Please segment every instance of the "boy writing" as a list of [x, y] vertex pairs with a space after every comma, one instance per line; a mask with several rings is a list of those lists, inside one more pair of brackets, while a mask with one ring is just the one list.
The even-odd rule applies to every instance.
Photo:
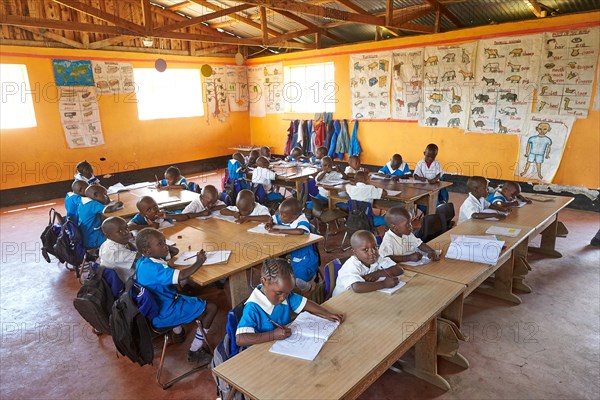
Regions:
[[[321, 159], [321, 172], [317, 176], [315, 180], [318, 184], [325, 185], [334, 185], [339, 184], [339, 181], [343, 179], [348, 179], [347, 175], [339, 170], [339, 167], [333, 165], [333, 160], [328, 156], [326, 156]], [[319, 197], [326, 202], [328, 201], [328, 190], [319, 185]]]
[[378, 171], [378, 174], [383, 176], [390, 177], [395, 180], [398, 180], [402, 178], [408, 178], [411, 174], [410, 169], [399, 154], [394, 154], [391, 158], [389, 162]]
[[506, 218], [505, 214], [484, 212], [485, 209], [490, 209], [502, 212], [507, 212], [505, 208], [490, 204], [485, 197], [487, 193], [487, 181], [484, 177], [478, 176], [473, 176], [468, 179], [467, 183], [467, 187], [469, 190], [469, 194], [463, 203], [460, 208], [457, 224], [459, 224], [471, 218], [476, 219], [496, 218], [501, 219]]
[[182, 212], [182, 214], [192, 214], [192, 217], [209, 216], [213, 211], [217, 211], [227, 206], [225, 203], [219, 200], [219, 194], [217, 189], [212, 185], [208, 185], [203, 188], [199, 197], [186, 206]]
[[491, 204], [506, 208], [511, 207], [519, 207], [519, 202], [523, 202], [529, 204], [533, 201], [524, 197], [520, 193], [520, 187], [518, 183], [511, 181], [506, 181], [501, 187], [487, 197], [487, 201]]
[[422, 181], [426, 181], [429, 183], [437, 183], [443, 175], [443, 171], [440, 163], [436, 159], [438, 152], [438, 146], [432, 143], [428, 144], [424, 152], [424, 159], [419, 161], [416, 166], [413, 174], [415, 179]]
[[78, 209], [78, 225], [83, 237], [83, 244], [86, 249], [94, 249], [99, 247], [106, 239], [101, 230], [101, 225], [103, 218], [103, 213], [108, 213], [116, 211], [124, 205], [119, 201], [109, 206], [110, 200], [106, 188], [98, 184], [87, 186], [85, 192], [85, 196], [82, 200], [82, 202]]
[[100, 265], [113, 269], [124, 284], [135, 272], [134, 263], [137, 257], [137, 250], [135, 246], [131, 241], [132, 237], [125, 220], [119, 217], [108, 217], [101, 225], [102, 231], [107, 239], [100, 247], [99, 251], [100, 261]]
[[67, 193], [65, 200], [65, 207], [67, 216], [73, 219], [77, 224], [78, 218], [78, 209], [82, 202], [82, 197], [85, 196], [85, 191], [89, 185], [86, 181], [82, 180], [75, 180], [72, 184], [72, 192]]
[[177, 167], [171, 166], [167, 168], [164, 174], [164, 178], [157, 184], [157, 190], [182, 189], [187, 189], [187, 182], [186, 178], [181, 175], [180, 171]]
[[255, 221], [265, 223], [269, 222], [271, 220], [271, 216], [267, 207], [263, 205], [256, 203], [254, 193], [250, 190], [244, 189], [239, 192], [236, 199], [236, 206], [231, 206], [221, 209], [220, 213], [223, 215], [231, 216], [235, 217], [237, 223], [242, 223], [250, 221]]

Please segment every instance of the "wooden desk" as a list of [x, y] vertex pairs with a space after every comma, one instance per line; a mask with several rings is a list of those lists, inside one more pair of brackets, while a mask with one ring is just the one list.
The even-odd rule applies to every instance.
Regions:
[[268, 352], [272, 342], [252, 346], [211, 371], [225, 380], [238, 390], [255, 399], [352, 399], [357, 397], [402, 356], [408, 350], [415, 345], [415, 366], [404, 370], [445, 390], [451, 389], [448, 382], [437, 373], [437, 351], [436, 316], [460, 296], [464, 289], [463, 285], [425, 275], [418, 274], [402, 288], [392, 295], [376, 292], [358, 294], [348, 291], [327, 301], [324, 305], [327, 309], [345, 313], [346, 319], [328, 340], [315, 360], [309, 361], [284, 356]]
[[242, 153], [243, 155], [247, 155], [253, 150], [258, 150], [260, 151], [261, 146], [250, 145], [248, 146], [243, 146], [231, 147], [228, 149], [238, 152]]
[[[308, 181], [309, 177], [317, 174], [318, 169], [310, 164], [304, 165], [300, 164], [297, 166], [290, 167], [274, 166], [273, 170], [278, 174], [275, 183], [281, 186], [288, 186], [292, 185], [295, 187], [297, 199], [302, 200], [303, 185]], [[294, 173], [293, 175], [285, 176], [280, 175], [280, 173]]]
[[183, 208], [197, 198], [200, 194], [184, 189], [158, 190], [151, 187], [145, 187], [128, 191], [124, 191], [108, 196], [115, 201], [118, 199], [124, 203], [124, 208], [112, 213], [106, 215], [125, 217], [132, 216], [138, 212], [136, 204], [139, 199], [144, 196], [150, 196], [155, 200], [161, 209], [171, 210]]
[[227, 264], [208, 266], [200, 268], [190, 279], [203, 286], [228, 277], [232, 303], [233, 307], [250, 295], [250, 283], [246, 274], [246, 270], [261, 263], [267, 258], [279, 256], [300, 248], [323, 240], [322, 236], [312, 234], [308, 235], [291, 235], [283, 236], [265, 235], [247, 232], [249, 229], [259, 224], [255, 222], [249, 222], [242, 224], [238, 224], [216, 219], [194, 219], [176, 223], [175, 226], [161, 230], [166, 237], [174, 242], [181, 251], [188, 251], [189, 247], [194, 251], [202, 249], [207, 251], [224, 250], [231, 250], [232, 253]]

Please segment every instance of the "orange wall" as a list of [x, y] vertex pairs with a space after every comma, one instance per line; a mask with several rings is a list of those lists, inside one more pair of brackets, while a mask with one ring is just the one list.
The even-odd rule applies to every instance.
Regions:
[[[1, 46], [0, 51], [0, 63], [26, 64], [31, 87], [34, 92], [34, 107], [38, 126], [34, 128], [2, 130], [0, 152], [2, 170], [0, 188], [6, 189], [72, 179], [74, 165], [85, 158], [93, 164], [98, 175], [161, 165], [172, 164], [225, 155], [232, 152], [227, 147], [250, 142], [248, 112], [231, 113], [224, 123], [212, 118], [207, 122], [207, 108], [203, 117], [139, 121], [137, 115], [137, 108], [134, 97], [124, 95], [99, 97], [99, 105], [105, 144], [100, 146], [80, 149], [68, 149], [60, 121], [51, 58], [99, 59], [132, 63], [133, 67], [153, 68], [155, 59], [162, 56], [150, 54], [44, 48]], [[200, 68], [204, 63], [219, 64], [235, 64], [234, 60], [219, 58], [204, 58], [162, 55], [170, 68]], [[99, 161], [102, 156], [107, 161]]]
[[[465, 175], [484, 175], [490, 178], [517, 180], [513, 174], [518, 153], [519, 139], [517, 135], [503, 135], [465, 134], [461, 129], [420, 127], [413, 122], [362, 121], [359, 126], [359, 139], [363, 150], [361, 161], [366, 164], [383, 165], [393, 153], [399, 152], [412, 167], [419, 160], [426, 145], [431, 142], [438, 143], [440, 150], [438, 158], [447, 171], [457, 171]], [[546, 29], [567, 28], [581, 24], [600, 23], [600, 12], [550, 18], [460, 30], [444, 33], [403, 38], [283, 55], [271, 56], [250, 60], [249, 64], [283, 61], [283, 65], [306, 64], [333, 61], [335, 65], [335, 80], [339, 87], [334, 119], [351, 118], [349, 74], [349, 54], [361, 52], [430, 45], [435, 43], [468, 41], [496, 35], [522, 35]], [[567, 143], [562, 161], [554, 180], [556, 184], [596, 188], [600, 186], [600, 111], [591, 111], [587, 119], [577, 120]], [[287, 135], [286, 131], [292, 118], [313, 118], [309, 115], [287, 114], [270, 114], [263, 118], [250, 117], [252, 143], [271, 145], [276, 153], [282, 153]]]

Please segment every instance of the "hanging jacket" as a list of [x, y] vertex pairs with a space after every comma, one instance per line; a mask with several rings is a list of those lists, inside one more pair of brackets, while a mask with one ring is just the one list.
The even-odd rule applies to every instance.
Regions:
[[289, 127], [287, 131], [288, 132], [286, 141], [284, 149], [284, 155], [288, 155], [291, 153], [291, 149], [293, 148], [293, 146], [294, 124], [292, 120]]
[[350, 156], [359, 156], [362, 151], [360, 144], [358, 140], [358, 129], [359, 121], [355, 120], [352, 137], [351, 139], [349, 153]]
[[323, 121], [319, 121], [314, 124], [315, 139], [315, 144], [317, 147], [324, 146], [325, 144], [325, 123]]
[[339, 120], [335, 120], [334, 122], [333, 120], [334, 131], [332, 135], [328, 153], [328, 156], [332, 158], [332, 160], [336, 158], [337, 155], [336, 150], [337, 143], [341, 130], [341, 124]]
[[308, 126], [308, 122], [305, 120], [301, 122], [301, 127], [302, 135], [299, 134], [299, 136], [302, 136], [302, 149], [304, 154], [308, 154], [310, 150], [310, 132]]
[[346, 119], [344, 119], [341, 124], [341, 130], [336, 143], [336, 148], [335, 152], [340, 159], [343, 159], [345, 153], [349, 152], [350, 143], [350, 139], [348, 131], [348, 123]]
[[[329, 150], [331, 147], [332, 137], [333, 137], [335, 129], [334, 130], [334, 125], [333, 121], [329, 121], [326, 125], [326, 129], [325, 144], [324, 144]], [[333, 147], [335, 147], [335, 143], [334, 141]]]
[[314, 154], [315, 149], [314, 146], [314, 137], [313, 124], [312, 120], [308, 120], [307, 123], [307, 134], [309, 142], [307, 154]]
[[295, 136], [296, 138], [294, 146], [298, 146], [302, 148], [304, 144], [304, 138], [303, 121], [296, 121], [297, 125], [296, 126], [296, 134]]
[[294, 131], [292, 145], [292, 149], [297, 146], [298, 146], [298, 132], [300, 120], [295, 120], [293, 121]]

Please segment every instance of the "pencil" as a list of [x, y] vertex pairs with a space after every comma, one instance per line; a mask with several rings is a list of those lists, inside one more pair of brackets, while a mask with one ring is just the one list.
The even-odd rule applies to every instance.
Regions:
[[278, 328], [285, 329], [285, 327], [284, 327], [270, 319], [268, 319], [272, 324], [278, 327]]
[[198, 256], [197, 255], [196, 253], [195, 255], [191, 256], [188, 257], [183, 260], [184, 261], [190, 260], [191, 259]]

